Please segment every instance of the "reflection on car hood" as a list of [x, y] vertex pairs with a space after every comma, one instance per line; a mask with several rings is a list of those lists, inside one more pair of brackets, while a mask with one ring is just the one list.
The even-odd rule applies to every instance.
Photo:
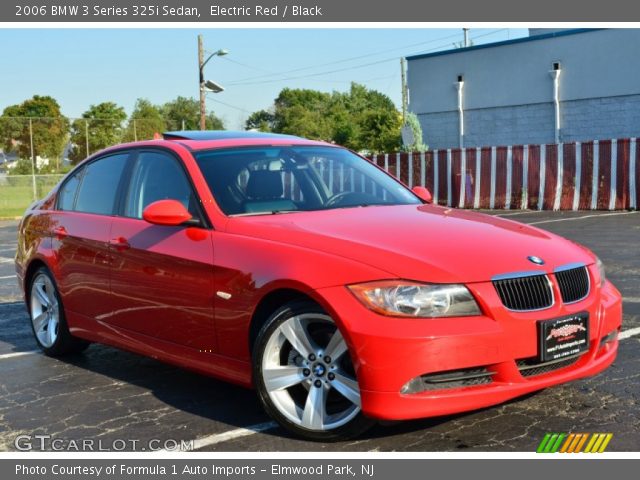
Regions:
[[[363, 208], [350, 208], [276, 215], [232, 218], [227, 229], [230, 233], [246, 235], [299, 246], [345, 257], [373, 266], [399, 278], [448, 283], [486, 281], [499, 274], [524, 271], [552, 272], [555, 267], [576, 262], [593, 263], [594, 259], [586, 250], [563, 238], [537, 228], [502, 218], [461, 210], [449, 209], [432, 205], [404, 205], [400, 206], [374, 206]], [[528, 260], [528, 255], [541, 257], [546, 263], [539, 267]]]

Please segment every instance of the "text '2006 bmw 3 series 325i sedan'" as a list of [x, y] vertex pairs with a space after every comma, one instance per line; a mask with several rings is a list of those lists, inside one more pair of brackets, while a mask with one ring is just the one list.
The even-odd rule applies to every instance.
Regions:
[[596, 374], [615, 361], [622, 313], [620, 293], [606, 280], [602, 264], [590, 250], [548, 232], [505, 219], [434, 205], [426, 188], [409, 188], [364, 158], [342, 147], [290, 136], [244, 132], [172, 132], [157, 140], [118, 145], [92, 156], [73, 169], [47, 197], [31, 206], [20, 223], [16, 268], [38, 344], [48, 356], [83, 350], [91, 341], [109, 344], [255, 389], [265, 410], [284, 427], [305, 438], [325, 441], [358, 436], [377, 420], [404, 420], [461, 412], [497, 404], [539, 389]]

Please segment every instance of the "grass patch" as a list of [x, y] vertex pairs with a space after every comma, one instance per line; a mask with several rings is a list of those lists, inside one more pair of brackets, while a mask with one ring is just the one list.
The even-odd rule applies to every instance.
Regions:
[[[33, 185], [32, 177], [27, 175], [0, 176], [0, 217], [11, 217], [22, 216], [27, 207], [34, 201]], [[36, 175], [36, 195], [38, 199], [43, 198], [58, 182], [62, 177], [62, 175]]]

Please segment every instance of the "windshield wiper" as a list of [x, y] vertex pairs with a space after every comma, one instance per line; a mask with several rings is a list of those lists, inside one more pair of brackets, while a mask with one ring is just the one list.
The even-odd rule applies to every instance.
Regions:
[[356, 204], [340, 206], [334, 206], [327, 208], [324, 209], [327, 210], [336, 209], [357, 208], [361, 208], [373, 206], [378, 206], [385, 205], [387, 204], [367, 203], [362, 203], [360, 204]]
[[273, 215], [291, 213], [295, 213], [303, 210], [271, 210], [273, 211], [253, 212], [248, 212], [228, 215], [231, 217], [255, 216]]

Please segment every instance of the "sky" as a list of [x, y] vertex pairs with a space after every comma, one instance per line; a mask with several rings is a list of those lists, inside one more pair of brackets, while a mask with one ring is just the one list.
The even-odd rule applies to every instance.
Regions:
[[[130, 113], [137, 98], [146, 98], [159, 105], [178, 96], [198, 97], [197, 34], [203, 34], [205, 49], [210, 53], [222, 48], [229, 51], [228, 56], [212, 58], [205, 68], [205, 78], [225, 86], [225, 92], [207, 95], [207, 107], [223, 119], [227, 128], [241, 130], [250, 112], [269, 107], [282, 88], [310, 88], [324, 91], [347, 90], [351, 82], [357, 82], [388, 95], [399, 107], [401, 101], [400, 56], [450, 49], [463, 38], [462, 29], [376, 29], [351, 28], [329, 29], [293, 28], [242, 29], [238, 28], [206, 29], [44, 29], [0, 29], [0, 110], [38, 94], [54, 96], [60, 104], [64, 115], [78, 118], [90, 105], [112, 100]], [[496, 28], [471, 29], [469, 35], [475, 45], [526, 36], [526, 29]]]

